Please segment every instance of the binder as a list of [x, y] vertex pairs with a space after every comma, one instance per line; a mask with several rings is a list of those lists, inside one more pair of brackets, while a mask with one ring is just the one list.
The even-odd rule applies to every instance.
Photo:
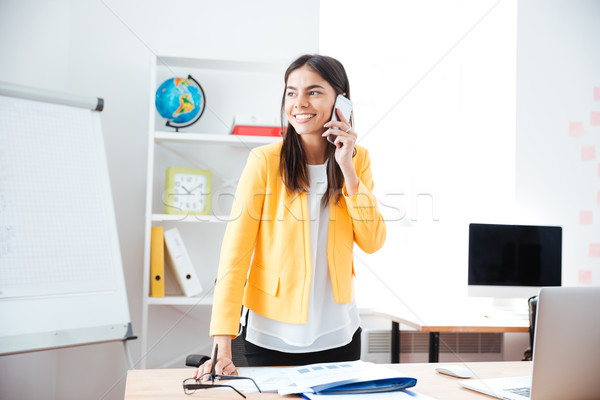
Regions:
[[164, 297], [165, 293], [164, 268], [164, 240], [163, 227], [158, 226], [156, 227], [152, 227], [151, 232], [151, 244], [150, 267], [150, 297]]
[[192, 263], [181, 236], [177, 227], [164, 231], [164, 238], [168, 256], [169, 263], [176, 278], [185, 296], [191, 297], [199, 294], [203, 292], [199, 277]]

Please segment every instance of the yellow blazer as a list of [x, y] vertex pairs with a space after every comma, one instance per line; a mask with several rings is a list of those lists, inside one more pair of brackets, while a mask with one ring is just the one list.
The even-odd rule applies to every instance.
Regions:
[[[307, 322], [309, 297], [312, 271], [307, 193], [288, 193], [279, 172], [280, 153], [282, 142], [252, 149], [238, 184], [231, 214], [222, 244], [217, 280], [215, 287], [210, 331], [211, 335], [237, 335], [242, 302], [247, 308], [271, 319], [298, 324]], [[354, 297], [353, 276], [353, 247], [354, 241], [366, 253], [376, 252], [384, 244], [386, 233], [385, 224], [377, 206], [377, 201], [372, 193], [373, 183], [368, 151], [360, 146], [356, 146], [357, 153], [352, 161], [360, 181], [358, 193], [350, 197], [343, 195], [339, 204], [329, 203], [329, 220], [327, 254], [334, 301], [341, 303], [350, 302]]]

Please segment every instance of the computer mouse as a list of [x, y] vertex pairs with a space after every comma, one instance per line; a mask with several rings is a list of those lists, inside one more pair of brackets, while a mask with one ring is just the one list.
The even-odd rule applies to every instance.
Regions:
[[468, 368], [464, 366], [460, 365], [442, 365], [435, 368], [436, 371], [440, 373], [459, 378], [470, 378], [473, 376], [473, 372]]

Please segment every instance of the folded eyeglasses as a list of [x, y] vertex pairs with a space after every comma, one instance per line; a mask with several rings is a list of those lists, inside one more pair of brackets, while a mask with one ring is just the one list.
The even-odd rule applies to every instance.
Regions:
[[[228, 387], [232, 389], [237, 393], [244, 398], [246, 398], [246, 396], [232, 385], [222, 384], [215, 384], [216, 381], [237, 380], [246, 379], [251, 381], [260, 393], [261, 391], [257, 384], [252, 378], [230, 375], [215, 374], [215, 368], [218, 352], [218, 345], [215, 343], [212, 360], [211, 372], [199, 376], [195, 378], [188, 378], [183, 381], [183, 389], [185, 394], [192, 394], [198, 389], [207, 389], [223, 387]], [[202, 383], [202, 378], [208, 375], [210, 383]]]

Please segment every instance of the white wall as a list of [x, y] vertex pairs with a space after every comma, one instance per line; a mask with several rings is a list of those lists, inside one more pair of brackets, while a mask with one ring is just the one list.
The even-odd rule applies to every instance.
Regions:
[[[83, 0], [26, 1], [4, 0], [0, 4], [0, 80], [42, 88], [104, 98], [105, 104], [102, 119], [131, 315], [135, 335], [139, 333], [141, 316], [144, 210], [148, 110], [150, 53], [154, 52], [193, 57], [250, 60], [292, 59], [304, 52], [318, 52], [319, 18], [318, 0], [303, 2], [301, 8], [296, 4], [271, 0], [248, 2], [239, 0], [219, 1], [99, 1]], [[74, 399], [89, 398], [118, 399], [123, 397], [127, 364], [120, 343], [101, 345], [0, 357], [0, 398], [20, 398]], [[208, 341], [203, 328], [198, 327], [198, 342]], [[140, 359], [139, 344], [132, 344], [134, 360]], [[171, 320], [166, 320], [157, 329], [168, 330]], [[194, 323], [183, 326], [194, 330]]]
[[[600, 4], [596, 1], [481, 1], [475, 0], [410, 2], [326, 0], [321, 2], [321, 50], [340, 58], [347, 66], [351, 81], [359, 143], [367, 146], [372, 154], [376, 191], [387, 222], [388, 236], [384, 249], [370, 256], [357, 252], [357, 294], [360, 305], [407, 305], [419, 319], [424, 303], [453, 312], [467, 289], [467, 243], [469, 222], [563, 225], [563, 285], [600, 284], [600, 163], [600, 122], [592, 123], [592, 112], [600, 113]], [[583, 135], [569, 136], [569, 123], [582, 123]], [[582, 150], [595, 145], [593, 160], [582, 160]], [[506, 349], [509, 358], [522, 355], [522, 350]], [[332, 20], [344, 21], [343, 36]]]
[[[520, 218], [527, 222], [563, 225], [563, 285], [600, 285], [600, 249], [594, 253], [594, 246], [600, 247], [600, 51], [600, 2], [592, 0], [569, 1], [561, 0], [528, 0], [519, 3], [517, 83], [517, 100], [516, 195]], [[584, 157], [584, 148], [594, 149], [590, 157]], [[592, 123], [593, 113], [598, 113], [598, 122]]]
[[[372, 155], [376, 190], [382, 210], [387, 219], [388, 238], [383, 249], [373, 255], [357, 254], [357, 287], [361, 302], [407, 303], [417, 309], [424, 299], [466, 295], [468, 222], [555, 224], [564, 226], [564, 285], [598, 283], [598, 255], [590, 257], [600, 251], [599, 198], [600, 122], [591, 124], [591, 113], [600, 111], [600, 102], [593, 97], [600, 84], [598, 76], [600, 39], [598, 1], [479, 1], [475, 0], [410, 2], [326, 0], [321, 2], [321, 50], [340, 58], [347, 65], [350, 76], [360, 143], [368, 147]], [[580, 122], [584, 128], [583, 136], [569, 136], [569, 122]], [[594, 159], [582, 161], [582, 148], [596, 145]], [[342, 20], [347, 28], [342, 36], [332, 19]], [[378, 291], [377, 299], [369, 294]]]
[[[510, 214], [514, 201], [516, 26], [516, 1], [466, 1], [449, 2], [441, 0], [391, 2], [383, 0], [369, 2], [338, 0], [321, 1], [321, 50], [340, 58], [347, 66], [351, 81], [359, 143], [367, 147], [371, 153], [376, 192], [388, 230], [387, 242], [380, 251], [370, 256], [357, 252], [357, 292], [361, 304], [384, 303], [392, 307], [403, 303], [416, 310], [425, 303], [454, 304], [441, 299], [466, 297], [468, 222], [504, 221]], [[341, 36], [336, 25], [330, 23], [334, 18], [343, 21], [347, 28]]]

